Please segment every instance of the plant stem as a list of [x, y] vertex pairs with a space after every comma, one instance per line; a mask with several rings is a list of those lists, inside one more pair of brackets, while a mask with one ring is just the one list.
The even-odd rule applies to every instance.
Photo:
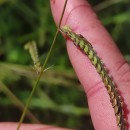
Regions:
[[36, 89], [38, 85], [40, 79], [43, 73], [45, 67], [48, 61], [51, 54], [53, 48], [55, 44], [56, 39], [58, 34], [60, 25], [61, 25], [62, 19], [64, 15], [65, 10], [67, 3], [68, 0], [66, 0], [64, 6], [60, 19], [57, 30], [56, 31], [53, 41], [48, 53], [43, 65], [42, 70], [38, 77], [36, 82], [32, 90], [27, 102], [23, 112], [18, 125], [17, 130], [19, 130], [20, 127], [23, 121], [28, 108], [31, 102], [31, 100]]

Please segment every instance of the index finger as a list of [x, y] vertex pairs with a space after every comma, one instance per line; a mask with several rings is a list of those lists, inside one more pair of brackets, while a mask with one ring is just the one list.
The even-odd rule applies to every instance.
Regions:
[[[84, 0], [70, 0], [72, 1], [68, 1], [66, 10], [65, 14], [63, 18], [62, 25], [69, 25], [76, 33], [81, 34], [91, 43], [98, 56], [100, 57], [106, 66], [109, 70], [109, 74], [112, 75], [114, 81], [117, 85], [118, 89], [121, 91], [121, 95], [124, 99], [124, 103], [128, 104], [128, 110], [130, 106], [129, 101], [130, 96], [129, 96], [130, 88], [128, 87], [130, 84], [130, 68], [118, 49], [110, 36], [100, 22], [88, 3]], [[95, 128], [101, 130], [116, 130], [117, 128], [116, 120], [115, 118], [114, 111], [110, 102], [110, 98], [104, 85], [99, 75], [86, 56], [77, 48], [72, 44], [69, 43], [72, 41], [68, 41], [67, 44], [67, 48], [70, 59], [73, 66], [77, 74], [79, 79], [84, 87], [84, 89], [87, 95], [90, 111], [94, 125]], [[52, 13], [57, 24], [58, 22], [63, 8], [64, 2], [59, 0], [52, 0], [51, 3]], [[128, 116], [128, 122], [130, 119], [129, 114]], [[127, 114], [126, 110], [124, 114]]]

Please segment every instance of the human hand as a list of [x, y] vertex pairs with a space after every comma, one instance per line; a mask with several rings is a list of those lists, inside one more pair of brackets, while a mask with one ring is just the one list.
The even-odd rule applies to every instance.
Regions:
[[[100, 22], [88, 3], [84, 0], [71, 0], [69, 1], [68, 1], [64, 16], [62, 21], [62, 25], [69, 25], [75, 33], [81, 34], [91, 43], [98, 56], [102, 59], [103, 63], [105, 63], [106, 66], [109, 71], [109, 75], [112, 75], [114, 83], [117, 85], [117, 88], [120, 92], [123, 99], [124, 104], [124, 112], [127, 123], [129, 123], [130, 121], [130, 116], [129, 112], [130, 108], [130, 100], [129, 102], [130, 96], [130, 67], [123, 57], [110, 36]], [[94, 67], [90, 62], [88, 58], [77, 48], [72, 44], [71, 45], [72, 41], [67, 41], [67, 48], [70, 59], [73, 66], [81, 83], [84, 87], [85, 92], [86, 92], [91, 115], [94, 126], [96, 130], [117, 130], [117, 125], [115, 116], [114, 111], [110, 102], [110, 98], [99, 75], [96, 71]], [[58, 0], [51, 0], [51, 5], [53, 16], [55, 20], [56, 24], [58, 24], [64, 4], [64, 1]]]

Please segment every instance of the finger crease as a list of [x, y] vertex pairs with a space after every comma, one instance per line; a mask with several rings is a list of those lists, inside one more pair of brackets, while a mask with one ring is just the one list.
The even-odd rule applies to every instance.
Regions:
[[69, 18], [69, 17], [73, 11], [74, 11], [78, 8], [84, 7], [88, 7], [91, 8], [89, 6], [85, 4], [80, 4], [82, 5], [75, 6], [69, 13], [66, 19], [65, 24], [66, 24]]
[[117, 74], [119, 77], [118, 79], [120, 80], [123, 79], [123, 78], [128, 71], [130, 71], [130, 68], [128, 67], [126, 66], [128, 66], [128, 62], [125, 60], [121, 63], [120, 64], [116, 70]]
[[96, 85], [91, 86], [91, 88], [87, 90], [87, 94], [88, 98], [92, 97], [92, 96], [104, 88], [104, 85], [102, 81], [100, 81], [95, 84]]

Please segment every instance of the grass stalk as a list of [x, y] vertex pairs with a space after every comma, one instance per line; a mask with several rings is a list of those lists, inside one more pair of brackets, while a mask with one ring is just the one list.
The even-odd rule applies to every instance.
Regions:
[[65, 10], [67, 3], [68, 0], [66, 0], [64, 5], [62, 13], [60, 19], [57, 30], [56, 31], [53, 41], [48, 53], [43, 65], [42, 70], [38, 77], [34, 86], [28, 99], [25, 107], [20, 119], [16, 130], [20, 130], [19, 129], [24, 119], [26, 113], [31, 102], [31, 100], [35, 91], [37, 87], [41, 77], [43, 73], [45, 67], [48, 61], [52, 51], [55, 44], [56, 39], [58, 35], [60, 24], [61, 26], [62, 19], [64, 15]]

